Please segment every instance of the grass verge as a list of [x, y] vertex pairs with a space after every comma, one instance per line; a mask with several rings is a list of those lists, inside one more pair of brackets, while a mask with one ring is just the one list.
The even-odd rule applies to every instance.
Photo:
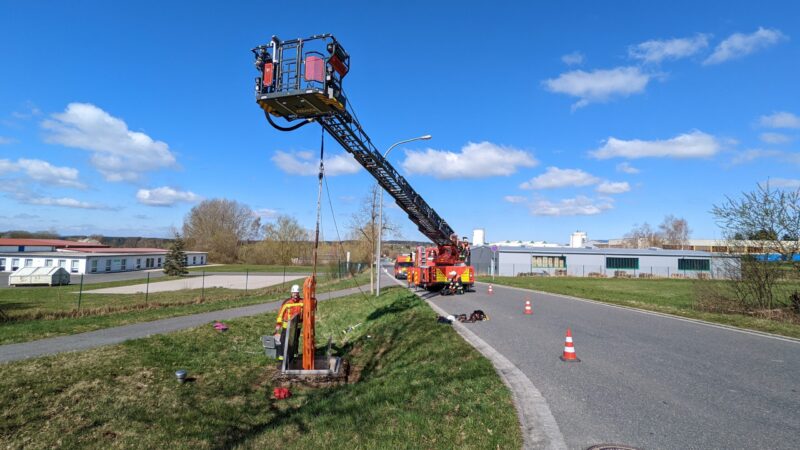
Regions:
[[[714, 313], [699, 311], [694, 308], [695, 281], [678, 279], [634, 279], [610, 278], [542, 277], [481, 277], [479, 281], [547, 292], [567, 295], [680, 316], [792, 337], [800, 338], [800, 325], [740, 314], [732, 314]], [[703, 283], [715, 283], [715, 281], [703, 281]]]
[[[230, 331], [221, 334], [206, 326], [74, 354], [65, 354], [2, 365], [0, 397], [4, 407], [0, 417], [0, 446], [14, 448], [254, 448], [521, 448], [521, 434], [510, 394], [489, 363], [447, 326], [436, 323], [434, 314], [425, 303], [404, 289], [390, 288], [378, 300], [354, 296], [319, 303], [318, 317], [319, 340], [333, 334], [337, 350], [350, 361], [358, 382], [336, 387], [311, 389], [294, 386], [290, 400], [271, 400], [275, 363], [265, 360], [258, 337], [266, 333], [271, 314], [229, 321]], [[176, 382], [173, 371], [184, 368], [194, 380], [181, 386]], [[341, 330], [358, 323], [362, 324], [346, 335]]]
[[[55, 336], [73, 334], [133, 323], [237, 307], [278, 300], [286, 297], [289, 287], [297, 281], [289, 282], [256, 290], [244, 291], [219, 288], [201, 290], [197, 289], [154, 293], [145, 302], [143, 294], [83, 294], [81, 310], [75, 307], [77, 294], [71, 291], [63, 290], [64, 303], [59, 304], [54, 301], [53, 293], [46, 288], [6, 289], [0, 290], [0, 295], [17, 295], [12, 299], [0, 297], [0, 308], [4, 309], [12, 320], [0, 324], [0, 344], [23, 342]], [[318, 292], [327, 292], [361, 285], [368, 281], [368, 274], [361, 274], [352, 279], [319, 279]], [[114, 282], [107, 285], [120, 285], [128, 282]], [[65, 286], [54, 289], [66, 289], [72, 286]], [[110, 287], [97, 284], [92, 287]]]

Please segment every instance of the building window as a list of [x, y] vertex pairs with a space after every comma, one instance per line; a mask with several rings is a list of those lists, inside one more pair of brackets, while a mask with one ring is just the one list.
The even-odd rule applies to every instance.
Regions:
[[121, 265], [120, 267], [121, 271], [126, 271], [127, 269], [127, 259], [122, 259], [121, 261]]
[[98, 268], [98, 260], [94, 259], [91, 262], [91, 267], [90, 271], [93, 273], [96, 273]]
[[64, 268], [66, 268], [66, 260], [62, 259], [61, 258], [58, 262], [58, 266]]
[[159, 268], [162, 267], [162, 258], [159, 257], [158, 260], [158, 266]]
[[33, 259], [25, 259], [24, 266], [27, 267], [32, 267], [33, 265]]
[[634, 270], [639, 269], [639, 258], [628, 258], [610, 257], [606, 257], [606, 269], [621, 269]]
[[79, 269], [79, 261], [77, 260], [72, 260], [71, 263], [71, 267], [70, 272], [73, 273], [78, 273]]
[[141, 258], [137, 258], [136, 261], [136, 270], [141, 269]]
[[145, 258], [146, 268], [153, 268], [154, 266], [154, 258]]
[[566, 256], [532, 256], [531, 268], [566, 268]]
[[18, 270], [19, 268], [19, 258], [13, 258], [11, 264], [11, 270], [14, 271]]
[[204, 264], [204, 256], [201, 256], [200, 259], [200, 263], [201, 265]]
[[682, 259], [678, 259], [678, 270], [701, 271], [710, 271], [710, 259], [684, 259], [680, 258]]
[[193, 256], [192, 259], [192, 265], [195, 265], [196, 263], [196, 256]]
[[110, 272], [111, 270], [112, 261], [109, 259], [108, 258], [105, 262], [105, 272]]
[[5, 258], [0, 258], [0, 272], [2, 272], [6, 270], [6, 262]]
[[52, 267], [53, 265], [53, 260], [51, 259], [46, 259], [45, 262], [45, 267]]

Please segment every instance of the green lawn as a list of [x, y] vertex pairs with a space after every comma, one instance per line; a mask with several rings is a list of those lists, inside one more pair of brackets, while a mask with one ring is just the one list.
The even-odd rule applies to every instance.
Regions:
[[[276, 363], [265, 360], [258, 337], [268, 332], [272, 314], [229, 321], [230, 331], [221, 334], [208, 326], [78, 353], [58, 355], [3, 365], [0, 380], [0, 446], [7, 448], [246, 448], [334, 449], [473, 448], [521, 448], [521, 434], [510, 394], [489, 363], [447, 326], [435, 323], [435, 315], [424, 302], [403, 289], [391, 288], [379, 300], [353, 296], [319, 303], [317, 336], [323, 341], [332, 334], [337, 351], [352, 363], [351, 383], [338, 387], [313, 389], [293, 387], [290, 400], [271, 400]], [[180, 386], [173, 376], [176, 369], [186, 369], [193, 381]], [[358, 322], [363, 324], [345, 335], [341, 330]]]
[[[10, 322], [0, 323], [0, 344], [20, 342], [61, 335], [72, 334], [127, 324], [273, 301], [286, 297], [291, 285], [298, 281], [290, 281], [283, 284], [248, 291], [219, 288], [197, 289], [145, 294], [81, 294], [81, 309], [77, 309], [78, 286], [16, 288], [0, 289], [0, 306], [10, 318]], [[325, 292], [361, 285], [368, 281], [368, 275], [362, 274], [353, 279], [328, 279], [323, 275], [319, 277], [318, 292]], [[88, 285], [92, 289], [141, 283], [141, 279]], [[159, 278], [155, 283], [169, 278]]]
[[[311, 273], [312, 266], [299, 266], [291, 265], [287, 266], [279, 265], [260, 265], [238, 264], [224, 264], [222, 265], [213, 265], [201, 267], [193, 267], [186, 269], [191, 272], [249, 272], [259, 272], [282, 273], [286, 270], [286, 273]], [[322, 267], [318, 267], [318, 272], [326, 269]]]
[[[611, 278], [549, 277], [485, 277], [479, 277], [480, 281], [596, 300], [626, 306], [655, 311], [745, 328], [800, 338], [800, 325], [739, 314], [727, 314], [703, 312], [694, 308], [695, 290], [698, 282], [693, 280], [679, 279], [635, 279]], [[718, 283], [714, 281], [703, 281], [702, 283]]]

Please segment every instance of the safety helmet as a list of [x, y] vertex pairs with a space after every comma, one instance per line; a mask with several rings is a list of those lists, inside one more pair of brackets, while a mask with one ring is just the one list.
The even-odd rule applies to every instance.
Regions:
[[456, 276], [457, 274], [457, 272], [456, 271], [452, 271], [448, 274], [451, 276]]
[[301, 292], [300, 291], [300, 289], [299, 285], [296, 284], [291, 287], [291, 292], [292, 294]]

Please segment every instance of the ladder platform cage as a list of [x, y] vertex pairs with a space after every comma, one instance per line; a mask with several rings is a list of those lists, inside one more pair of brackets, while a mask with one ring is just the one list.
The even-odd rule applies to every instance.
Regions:
[[265, 112], [277, 117], [281, 117], [289, 121], [314, 118], [335, 114], [346, 113], [347, 102], [342, 89], [342, 80], [349, 71], [351, 59], [344, 49], [332, 35], [326, 34], [302, 39], [282, 41], [274, 36], [269, 44], [261, 45], [251, 50], [255, 56], [255, 65], [260, 74], [255, 80], [255, 89], [256, 101]]

